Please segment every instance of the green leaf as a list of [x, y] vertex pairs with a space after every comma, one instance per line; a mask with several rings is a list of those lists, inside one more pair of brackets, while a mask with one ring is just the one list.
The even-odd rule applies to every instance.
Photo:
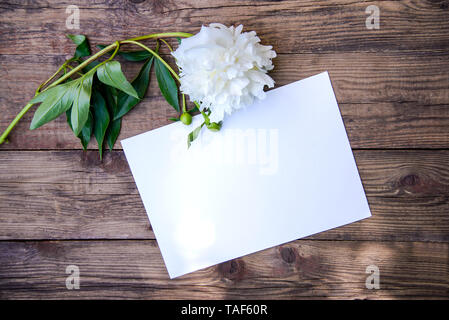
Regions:
[[105, 99], [107, 107], [109, 111], [110, 117], [110, 122], [108, 127], [106, 133], [105, 139], [111, 152], [117, 139], [121, 129], [121, 118], [114, 120], [112, 120], [117, 111], [117, 98], [118, 92], [122, 92], [114, 88], [101, 83], [100, 89], [102, 94]]
[[93, 61], [87, 65], [87, 66], [82, 69], [83, 72], [86, 73], [89, 71], [90, 71], [101, 62], [94, 60], [96, 61]]
[[170, 117], [169, 120], [176, 122], [181, 120], [178, 118]]
[[[137, 51], [120, 51], [120, 50], [116, 53], [121, 56], [126, 60], [136, 62], [145, 60], [152, 57], [151, 53], [145, 50]], [[98, 48], [103, 49], [107, 46], [105, 45], [97, 45]], [[109, 52], [105, 54], [111, 55], [113, 53]]]
[[117, 112], [117, 100], [118, 92], [122, 92], [116, 89], [116, 88], [103, 84], [101, 87], [101, 91], [103, 96], [105, 99], [108, 108], [110, 112], [111, 117], [112, 119]]
[[94, 123], [95, 123], [94, 128], [94, 134], [98, 144], [99, 153], [100, 155], [100, 159], [102, 159], [103, 143], [104, 139], [110, 120], [108, 109], [107, 109], [105, 100], [102, 96], [98, 91], [94, 91], [93, 94], [92, 105], [93, 109]]
[[191, 132], [188, 134], [187, 141], [187, 145], [189, 149], [191, 145], [191, 144], [198, 136], [201, 130], [201, 129], [205, 123], [203, 122], [201, 125], [196, 128]]
[[114, 145], [120, 132], [121, 126], [121, 122], [122, 118], [118, 118], [120, 119], [113, 120], [110, 124], [107, 130], [106, 135], [106, 140], [110, 151], [112, 151]]
[[156, 75], [161, 92], [164, 97], [171, 106], [173, 106], [178, 113], [180, 110], [178, 98], [178, 89], [174, 80], [171, 74], [165, 65], [157, 58], [155, 61], [155, 67]]
[[89, 143], [91, 138], [93, 126], [94, 126], [94, 122], [93, 117], [91, 112], [89, 112], [88, 116], [88, 120], [87, 120], [78, 137], [81, 141], [84, 150], [87, 150], [88, 143]]
[[176, 38], [178, 42], [178, 44], [181, 44], [182, 40], [180, 37], [176, 37]]
[[67, 83], [56, 86], [41, 93], [30, 101], [30, 103], [35, 103], [42, 102], [35, 112], [29, 129], [33, 130], [51, 121], [56, 118], [71, 107], [74, 99], [74, 92], [78, 84], [78, 79]]
[[[81, 131], [77, 137], [80, 139], [83, 149], [83, 150], [87, 150], [88, 143], [90, 142], [91, 134], [92, 136], [93, 121], [93, 117], [90, 111], [89, 113], [88, 119], [86, 122], [84, 126]], [[73, 132], [73, 130], [71, 122], [71, 111], [70, 109], [66, 111], [66, 113], [67, 121]]]
[[[87, 150], [88, 143], [90, 142], [91, 134], [92, 136], [93, 121], [93, 117], [90, 111], [89, 114], [88, 119], [86, 122], [80, 133], [77, 137], [80, 139], [83, 149], [83, 150]], [[69, 125], [73, 132], [71, 121], [71, 111], [70, 109], [66, 111], [66, 115], [67, 121]]]
[[188, 113], [193, 114], [196, 112], [199, 112], [199, 110], [197, 106], [194, 106], [192, 109], [187, 111]]
[[97, 72], [98, 79], [105, 84], [116, 88], [123, 91], [129, 95], [139, 99], [138, 95], [133, 87], [127, 80], [121, 69], [120, 63], [117, 61], [110, 61], [98, 67]]
[[[151, 67], [153, 63], [154, 57], [149, 58], [142, 67], [138, 75], [132, 82], [132, 85], [141, 100], [144, 96], [148, 87], [150, 79], [150, 73]], [[114, 115], [115, 120], [121, 117], [131, 110], [140, 100], [133, 97], [123, 92], [119, 92], [117, 100], [117, 111]]]
[[53, 94], [54, 91], [51, 91], [58, 87], [59, 86], [56, 86], [56, 87], [48, 89], [48, 90], [41, 92], [30, 100], [30, 101], [28, 102], [33, 104], [43, 102], [48, 96]]
[[77, 137], [78, 136], [85, 124], [88, 118], [89, 114], [90, 100], [91, 96], [93, 76], [95, 72], [90, 72], [76, 80], [80, 83], [74, 91], [74, 97], [72, 109], [71, 114], [71, 122], [73, 131]]
[[72, 125], [71, 122], [71, 109], [68, 109], [66, 112], [66, 119], [68, 124], [72, 131], [73, 131]]
[[74, 57], [77, 58], [88, 56], [91, 54], [87, 38], [83, 35], [76, 35], [68, 34], [67, 37], [71, 40], [77, 45]]

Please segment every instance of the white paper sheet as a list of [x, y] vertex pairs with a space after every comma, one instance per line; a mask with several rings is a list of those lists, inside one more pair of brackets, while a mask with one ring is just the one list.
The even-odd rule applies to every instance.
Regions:
[[371, 215], [328, 74], [324, 73], [269, 91], [266, 98], [226, 118], [221, 131], [214, 133], [204, 128], [199, 138], [187, 149], [186, 137], [202, 120], [202, 116], [195, 116], [193, 125], [186, 126], [179, 122], [126, 139], [121, 142], [171, 278], [264, 249], [366, 218]]

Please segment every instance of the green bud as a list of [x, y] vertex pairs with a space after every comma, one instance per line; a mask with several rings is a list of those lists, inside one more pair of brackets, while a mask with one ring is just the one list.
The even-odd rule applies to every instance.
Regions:
[[222, 124], [221, 120], [219, 123], [213, 122], [208, 125], [206, 125], [208, 129], [215, 132], [220, 131]]
[[190, 125], [192, 122], [192, 117], [189, 113], [185, 112], [181, 115], [180, 120], [182, 120], [180, 121], [186, 125]]

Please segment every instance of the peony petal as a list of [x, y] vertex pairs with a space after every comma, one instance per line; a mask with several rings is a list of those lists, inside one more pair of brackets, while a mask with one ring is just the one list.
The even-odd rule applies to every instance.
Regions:
[[255, 98], [261, 99], [265, 97], [264, 86], [274, 87], [274, 80], [266, 74], [267, 70], [271, 70], [273, 66], [271, 59], [277, 56], [271, 46], [261, 45], [260, 40], [255, 32], [243, 32], [243, 25], [228, 27], [218, 23], [214, 23], [207, 26], [202, 26], [199, 33], [189, 38], [184, 39], [176, 51], [172, 53], [180, 70], [181, 91], [189, 96], [190, 100], [201, 101], [201, 108], [209, 108], [217, 121], [221, 121], [225, 114], [230, 114], [234, 111], [252, 103]]

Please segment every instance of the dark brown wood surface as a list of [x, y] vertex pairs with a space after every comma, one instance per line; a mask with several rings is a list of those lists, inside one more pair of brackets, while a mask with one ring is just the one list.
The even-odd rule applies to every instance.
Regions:
[[[396, 1], [215, 1], [207, 0], [161, 1], [76, 1], [80, 9], [80, 33], [88, 35], [92, 46], [148, 33], [175, 31], [197, 32], [201, 25], [213, 22], [244, 25], [246, 30], [256, 30], [263, 43], [272, 44], [278, 53], [272, 74], [277, 87], [328, 69], [373, 215], [368, 219], [217, 265], [173, 280], [169, 279], [159, 250], [119, 142], [113, 152], [106, 152], [103, 162], [99, 162], [95, 142], [91, 141], [88, 152], [81, 151], [79, 142], [68, 128], [63, 117], [34, 131], [27, 130], [33, 113], [26, 115], [10, 135], [10, 144], [0, 145], [0, 298], [119, 298], [182, 299], [335, 298], [340, 299], [449, 298], [449, 1], [400, 0]], [[67, 1], [0, 1], [0, 130], [4, 129], [30, 98], [38, 85], [49, 77], [74, 49], [64, 34], [75, 32], [65, 27]], [[152, 80], [146, 99], [124, 118], [121, 139], [165, 125], [174, 113], [163, 99]], [[68, 290], [65, 285], [67, 265], [79, 265], [81, 277], [80, 290]], [[367, 30], [365, 7], [373, 4], [380, 8], [380, 30]], [[380, 272], [380, 290], [365, 288], [368, 265], [378, 265]], [[137, 72], [139, 64], [125, 62], [123, 67], [130, 77]]]

